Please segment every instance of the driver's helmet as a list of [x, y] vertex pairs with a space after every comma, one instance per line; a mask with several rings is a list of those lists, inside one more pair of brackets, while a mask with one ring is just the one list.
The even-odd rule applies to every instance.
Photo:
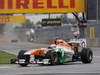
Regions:
[[55, 44], [58, 44], [63, 43], [63, 40], [57, 40], [56, 39]]

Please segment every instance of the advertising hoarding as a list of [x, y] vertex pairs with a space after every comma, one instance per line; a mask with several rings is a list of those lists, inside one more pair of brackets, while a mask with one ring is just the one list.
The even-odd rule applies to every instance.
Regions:
[[84, 12], [85, 10], [85, 0], [0, 0], [0, 13], [3, 14], [10, 13], [8, 14], [13, 14], [16, 13], [14, 14], [21, 13], [64, 13], [79, 12]]
[[0, 24], [11, 23], [24, 23], [25, 21], [25, 17], [23, 16], [0, 16]]

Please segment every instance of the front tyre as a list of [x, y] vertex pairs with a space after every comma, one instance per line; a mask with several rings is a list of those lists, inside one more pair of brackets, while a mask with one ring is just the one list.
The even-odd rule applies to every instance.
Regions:
[[58, 53], [54, 52], [53, 51], [50, 55], [50, 61], [49, 61], [51, 65], [55, 65], [58, 64]]
[[30, 56], [31, 55], [25, 55], [23, 54], [27, 51], [23, 50], [21, 50], [18, 54], [18, 64], [23, 67], [27, 66], [29, 64]]
[[91, 63], [93, 58], [93, 53], [91, 49], [89, 48], [83, 48], [81, 52], [81, 61], [86, 64], [89, 63]]

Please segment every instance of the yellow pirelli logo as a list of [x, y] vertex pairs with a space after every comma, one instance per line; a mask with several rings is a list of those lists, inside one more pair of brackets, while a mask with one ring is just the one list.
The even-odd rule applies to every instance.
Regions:
[[11, 23], [24, 23], [25, 21], [25, 17], [23, 16], [0, 16], [0, 24]]
[[85, 0], [0, 0], [0, 13], [64, 13], [79, 12], [84, 12], [85, 10]]

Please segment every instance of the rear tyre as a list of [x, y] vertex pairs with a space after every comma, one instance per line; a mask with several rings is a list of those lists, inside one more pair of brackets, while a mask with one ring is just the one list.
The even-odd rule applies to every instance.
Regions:
[[89, 63], [91, 63], [93, 58], [93, 53], [91, 49], [89, 48], [83, 48], [81, 52], [81, 61], [86, 64]]
[[[27, 66], [29, 64], [30, 56], [31, 55], [25, 55], [23, 54], [27, 51], [23, 50], [21, 50], [18, 55], [18, 64], [23, 67]], [[20, 62], [20, 60], [25, 60], [22, 62]]]

